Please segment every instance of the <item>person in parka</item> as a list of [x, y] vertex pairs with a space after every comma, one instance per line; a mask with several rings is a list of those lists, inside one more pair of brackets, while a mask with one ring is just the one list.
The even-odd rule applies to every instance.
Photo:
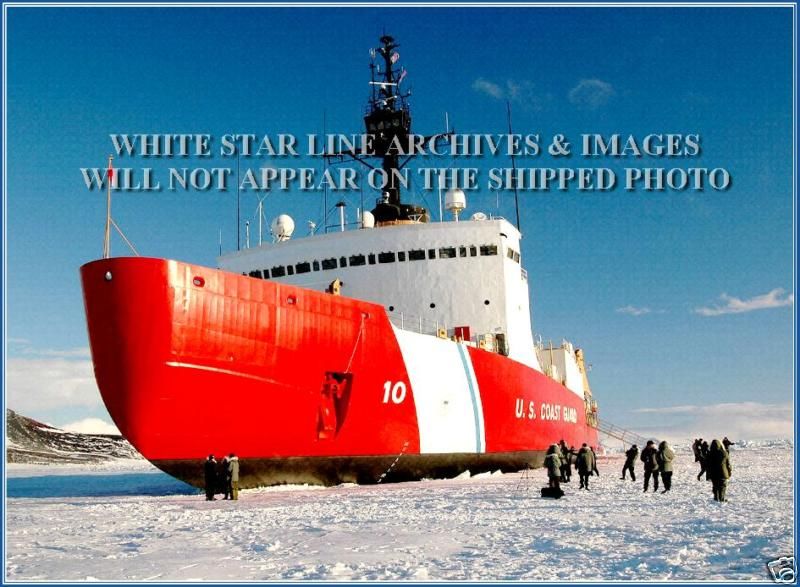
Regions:
[[206, 500], [210, 501], [215, 500], [215, 493], [217, 485], [217, 463], [213, 454], [210, 454], [204, 464], [204, 476]]
[[232, 500], [238, 500], [239, 484], [239, 461], [237, 456], [233, 453], [229, 454], [228, 469], [228, 473], [227, 477], [229, 486], [228, 489]]
[[699, 481], [701, 477], [705, 472], [706, 476], [707, 481], [708, 479], [706, 464], [707, 462], [707, 457], [709, 450], [709, 446], [707, 441], [702, 441], [700, 448], [700, 465], [701, 469], [697, 476], [697, 478]]
[[577, 467], [580, 480], [580, 488], [588, 489], [589, 478], [592, 474], [595, 467], [595, 461], [594, 454], [585, 442], [578, 452], [576, 462]]
[[644, 492], [648, 491], [650, 477], [652, 476], [653, 482], [654, 492], [658, 490], [658, 481], [659, 477], [658, 473], [657, 450], [653, 440], [648, 440], [645, 449], [642, 450], [640, 459], [644, 464]]
[[727, 483], [732, 473], [732, 467], [730, 462], [728, 453], [718, 439], [713, 439], [706, 458], [706, 463], [707, 479], [712, 482], [712, 489], [715, 501], [723, 502], [727, 501], [726, 496]]
[[664, 489], [663, 488], [662, 494], [671, 490], [671, 481], [673, 470], [672, 462], [674, 458], [674, 452], [668, 444], [666, 439], [659, 444], [658, 455], [659, 466]]
[[223, 493], [223, 500], [227, 500], [230, 499], [230, 484], [228, 474], [229, 456], [224, 456], [220, 463], [218, 477], [219, 489], [218, 493]]
[[695, 457], [695, 462], [700, 462], [701, 458], [700, 448], [702, 441], [702, 437], [694, 440], [692, 447], [693, 453]]
[[635, 478], [634, 465], [635, 461], [639, 454], [639, 450], [636, 444], [634, 444], [625, 452], [626, 460], [623, 467], [621, 480], [626, 480], [626, 471], [630, 472], [631, 479], [635, 482]]
[[560, 483], [562, 466], [559, 447], [554, 443], [547, 451], [544, 461], [544, 466], [547, 468], [549, 488], [560, 489]]
[[574, 452], [569, 449], [562, 438], [559, 445], [561, 462], [561, 474], [560, 481], [569, 483], [571, 480], [571, 462]]

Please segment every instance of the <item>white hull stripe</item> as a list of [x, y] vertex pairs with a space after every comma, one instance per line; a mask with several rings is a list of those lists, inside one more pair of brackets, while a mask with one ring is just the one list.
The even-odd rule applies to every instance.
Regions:
[[413, 396], [417, 418], [421, 454], [472, 453], [485, 453], [485, 440], [483, 415], [478, 386], [467, 350], [459, 343], [433, 336], [415, 333], [395, 328], [394, 331], [401, 350]]
[[466, 376], [472, 402], [475, 429], [476, 445], [476, 453], [485, 453], [485, 436], [482, 406], [479, 395], [477, 381], [467, 352], [463, 344], [457, 344], [457, 345]]

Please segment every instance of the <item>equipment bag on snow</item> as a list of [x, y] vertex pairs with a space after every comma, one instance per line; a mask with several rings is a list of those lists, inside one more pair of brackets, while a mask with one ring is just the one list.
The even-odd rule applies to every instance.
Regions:
[[563, 490], [559, 488], [543, 487], [541, 490], [541, 498], [548, 498], [557, 499], [561, 498], [564, 494]]

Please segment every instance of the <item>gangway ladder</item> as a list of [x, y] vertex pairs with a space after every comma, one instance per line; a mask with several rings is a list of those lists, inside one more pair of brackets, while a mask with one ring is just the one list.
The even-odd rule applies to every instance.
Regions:
[[600, 432], [610, 437], [615, 438], [623, 442], [624, 445], [628, 446], [634, 443], [641, 447], [645, 445], [648, 439], [645, 437], [635, 432], [628, 430], [622, 428], [606, 421], [598, 420], [597, 429]]

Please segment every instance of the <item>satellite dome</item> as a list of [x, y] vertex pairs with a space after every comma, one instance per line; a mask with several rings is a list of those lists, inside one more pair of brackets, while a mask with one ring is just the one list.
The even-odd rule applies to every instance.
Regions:
[[362, 228], [373, 228], [375, 225], [375, 219], [373, 214], [369, 211], [364, 211], [362, 214]]
[[466, 196], [462, 189], [455, 188], [447, 191], [445, 195], [445, 208], [453, 214], [457, 222], [459, 213], [466, 208]]
[[293, 219], [289, 215], [281, 214], [274, 219], [271, 224], [271, 232], [275, 240], [279, 242], [282, 241], [287, 240], [292, 236], [295, 226]]
[[464, 192], [460, 189], [451, 189], [446, 192], [445, 197], [445, 206], [447, 210], [454, 212], [459, 212], [466, 208], [466, 197]]

